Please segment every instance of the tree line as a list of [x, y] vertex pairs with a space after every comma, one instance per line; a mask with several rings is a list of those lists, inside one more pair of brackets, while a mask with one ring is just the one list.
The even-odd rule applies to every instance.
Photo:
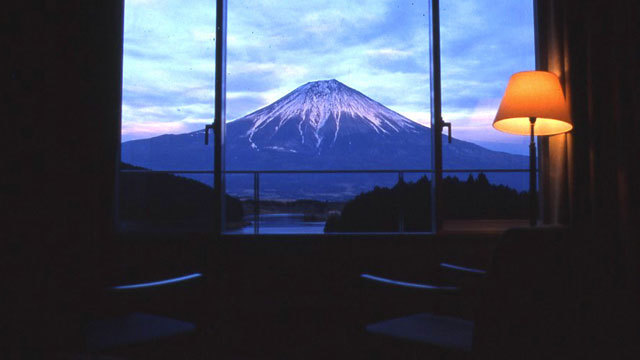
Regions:
[[[359, 195], [346, 203], [341, 213], [329, 217], [325, 226], [325, 232], [399, 232], [401, 223], [404, 231], [413, 232], [431, 231], [431, 181], [425, 176], [414, 182], [399, 181], [393, 188], [376, 187], [371, 191]], [[454, 176], [449, 176], [443, 179], [442, 184], [443, 207], [442, 216], [447, 219], [520, 219], [528, 217], [528, 192], [521, 192], [503, 185], [491, 184], [484, 173], [480, 173], [475, 179], [471, 173], [465, 182]]]

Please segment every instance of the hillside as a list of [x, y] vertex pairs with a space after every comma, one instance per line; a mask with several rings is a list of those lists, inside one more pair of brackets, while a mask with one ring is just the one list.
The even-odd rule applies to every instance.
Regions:
[[[400, 182], [391, 188], [376, 188], [372, 191], [361, 194], [346, 203], [340, 215], [330, 217], [325, 226], [325, 232], [391, 232], [398, 231], [399, 218], [403, 219], [405, 232], [425, 232], [431, 230], [431, 181], [424, 177], [417, 181], [406, 183]], [[475, 178], [470, 175], [466, 181], [462, 181], [455, 177], [447, 177], [443, 179], [443, 189], [444, 207], [442, 217], [446, 219], [522, 219], [528, 217], [528, 193], [522, 192], [500, 185], [491, 184], [482, 172]]]
[[[204, 230], [210, 230], [216, 212], [214, 208], [215, 193], [212, 188], [198, 181], [179, 176], [163, 173], [143, 173], [121, 172], [119, 178], [119, 216], [121, 223], [125, 228], [150, 227], [167, 227], [176, 228], [185, 227]], [[241, 202], [237, 199], [227, 195], [226, 199], [227, 217], [228, 222], [237, 223], [241, 222], [244, 214]], [[125, 163], [121, 163], [121, 170], [145, 170], [142, 168], [133, 166]]]
[[[431, 129], [411, 120], [336, 80], [323, 80], [304, 84], [273, 103], [243, 117], [227, 123], [225, 139], [226, 170], [335, 170], [431, 169]], [[198, 170], [213, 169], [213, 145], [205, 146], [203, 130], [190, 133], [175, 135], [168, 134], [148, 139], [130, 141], [122, 144], [122, 161], [156, 170]], [[302, 198], [328, 200], [344, 200], [377, 186], [393, 186], [379, 176], [361, 175], [321, 175], [297, 176], [273, 175], [263, 185], [266, 194], [274, 199]], [[443, 140], [443, 161], [445, 169], [519, 169], [528, 167], [528, 157], [489, 150], [475, 144], [453, 138], [451, 144]], [[248, 196], [253, 187], [251, 175], [234, 175], [227, 180], [228, 193]], [[520, 176], [510, 174], [493, 174], [492, 181], [516, 188], [521, 187]]]

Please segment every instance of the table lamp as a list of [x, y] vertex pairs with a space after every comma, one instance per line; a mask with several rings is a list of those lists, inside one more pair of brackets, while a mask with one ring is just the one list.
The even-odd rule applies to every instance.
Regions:
[[534, 136], [546, 136], [569, 132], [573, 127], [568, 108], [559, 79], [555, 74], [544, 71], [526, 71], [516, 73], [511, 76], [493, 123], [493, 127], [500, 131], [513, 134], [530, 136], [529, 154], [530, 158], [529, 166], [530, 180], [529, 190], [530, 196], [530, 225], [535, 227], [537, 220], [536, 169], [536, 148]]

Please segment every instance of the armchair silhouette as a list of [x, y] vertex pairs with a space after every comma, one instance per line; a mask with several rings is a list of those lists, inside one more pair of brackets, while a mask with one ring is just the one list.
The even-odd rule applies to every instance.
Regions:
[[361, 275], [363, 281], [392, 290], [422, 292], [421, 296], [436, 298], [436, 305], [452, 295], [462, 297], [471, 302], [474, 311], [470, 319], [455, 316], [443, 315], [437, 311], [418, 313], [387, 319], [366, 325], [366, 331], [371, 334], [413, 347], [415, 352], [446, 354], [445, 358], [500, 359], [521, 359], [566, 358], [571, 335], [569, 329], [573, 314], [570, 310], [571, 288], [567, 258], [566, 243], [567, 231], [564, 227], [513, 228], [505, 232], [496, 246], [491, 265], [488, 271], [460, 266], [456, 264], [441, 263], [439, 268], [452, 272], [445, 277], [455, 280], [455, 284], [434, 285], [413, 283], [381, 278], [368, 274]]

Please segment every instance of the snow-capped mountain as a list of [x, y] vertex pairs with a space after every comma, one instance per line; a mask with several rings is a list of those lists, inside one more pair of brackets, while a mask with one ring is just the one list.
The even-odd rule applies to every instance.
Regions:
[[396, 168], [400, 166], [415, 168], [426, 168], [430, 162], [428, 147], [430, 143], [430, 129], [395, 112], [357, 91], [336, 80], [310, 82], [299, 87], [275, 102], [246, 116], [227, 124], [227, 166], [231, 168], [284, 169], [363, 169]]
[[[226, 170], [304, 170], [431, 169], [431, 129], [406, 118], [359, 92], [334, 79], [304, 84], [273, 103], [241, 118], [227, 123], [225, 139]], [[164, 135], [148, 139], [130, 141], [122, 144], [122, 162], [157, 170], [205, 170], [213, 168], [213, 153], [211, 143], [208, 148], [203, 145], [204, 133], [200, 131], [177, 135]], [[453, 139], [452, 143], [443, 142], [443, 166], [448, 169], [527, 168], [527, 157], [492, 151], [468, 142]], [[273, 181], [284, 191], [302, 196], [296, 189], [325, 189], [327, 193], [346, 192], [356, 194], [371, 185], [372, 174], [342, 175], [287, 176], [290, 181]], [[236, 175], [235, 179], [246, 178], [245, 180], [227, 180], [230, 190], [235, 184], [247, 182], [251, 176]], [[335, 189], [339, 180], [344, 184], [339, 189]], [[281, 180], [286, 175], [277, 175]], [[511, 182], [506, 177], [503, 183]]]
[[246, 137], [253, 149], [272, 149], [281, 151], [300, 152], [317, 155], [339, 143], [339, 139], [359, 134], [370, 136], [399, 135], [410, 133], [416, 134], [425, 131], [424, 127], [387, 108], [357, 91], [336, 80], [310, 82], [301, 86], [272, 104], [229, 124], [229, 128], [245, 125], [249, 129], [239, 137]]

